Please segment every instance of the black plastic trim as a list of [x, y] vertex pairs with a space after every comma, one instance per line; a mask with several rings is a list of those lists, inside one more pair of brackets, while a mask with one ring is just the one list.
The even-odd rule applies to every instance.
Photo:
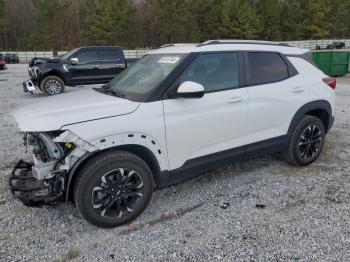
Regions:
[[81, 156], [69, 171], [66, 178], [66, 185], [65, 183], [66, 194], [65, 199], [67, 203], [71, 198], [71, 194], [73, 189], [74, 184], [73, 186], [72, 182], [74, 177], [78, 169], [84, 161], [93, 155], [93, 153], [85, 153], [82, 157]]
[[314, 101], [306, 104], [299, 109], [295, 114], [292, 120], [288, 130], [288, 134], [289, 138], [291, 136], [294, 129], [298, 123], [299, 123], [303, 116], [310, 112], [317, 110], [322, 110], [326, 112], [327, 112], [328, 118], [328, 124], [326, 127], [326, 133], [328, 133], [333, 125], [334, 119], [333, 117], [331, 105], [327, 101], [323, 100], [317, 100], [319, 101]]
[[299, 73], [292, 63], [290, 61], [285, 54], [280, 54], [280, 55], [287, 65], [288, 67], [289, 78], [293, 77], [299, 74]]
[[[66, 194], [65, 198], [67, 203], [71, 199], [73, 187], [73, 182], [75, 178], [80, 167], [84, 164], [86, 160], [98, 154], [108, 151], [116, 150], [125, 151], [132, 153], [143, 159], [149, 166], [153, 172], [154, 178], [156, 185], [166, 185], [170, 184], [170, 176], [169, 171], [160, 171], [159, 164], [156, 157], [150, 149], [141, 145], [131, 144], [127, 144], [125, 145], [120, 145], [118, 146], [86, 153], [80, 158], [78, 160], [69, 171], [66, 178], [66, 184], [65, 186], [66, 190]], [[142, 155], [142, 152], [137, 153], [139, 147], [142, 147], [142, 150], [144, 150], [146, 155]], [[153, 163], [154, 164], [149, 164], [148, 160]]]
[[[177, 169], [170, 171], [171, 180], [171, 184], [175, 184], [180, 182], [186, 180], [196, 177], [201, 174], [208, 171], [239, 161], [249, 158], [272, 153], [284, 151], [288, 146], [288, 136], [281, 136], [276, 138], [275, 138], [239, 147], [208, 155], [200, 157], [186, 161], [184, 165]], [[166, 185], [161, 185], [161, 187], [168, 186]]]

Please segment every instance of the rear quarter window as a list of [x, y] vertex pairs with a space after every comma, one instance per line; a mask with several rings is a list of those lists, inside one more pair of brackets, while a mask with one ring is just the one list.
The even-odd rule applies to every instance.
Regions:
[[254, 52], [250, 52], [246, 55], [248, 56], [249, 80], [249, 85], [258, 85], [271, 83], [281, 81], [289, 77], [288, 66], [279, 54], [275, 53]]

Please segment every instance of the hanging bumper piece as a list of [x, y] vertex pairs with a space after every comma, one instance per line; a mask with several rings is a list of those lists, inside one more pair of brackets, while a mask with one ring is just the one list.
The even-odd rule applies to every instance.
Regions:
[[64, 186], [64, 178], [59, 176], [44, 180], [39, 180], [35, 178], [32, 174], [32, 170], [33, 164], [20, 160], [16, 165], [11, 174], [9, 182], [9, 186], [11, 191], [24, 205], [34, 207], [34, 206], [49, 205], [59, 202], [63, 201], [64, 195], [65, 195], [63, 190]]

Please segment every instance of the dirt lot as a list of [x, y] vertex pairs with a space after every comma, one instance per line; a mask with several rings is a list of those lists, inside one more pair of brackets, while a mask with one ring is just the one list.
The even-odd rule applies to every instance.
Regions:
[[[30, 96], [23, 93], [21, 83], [27, 76], [25, 65], [8, 65], [9, 70], [0, 72], [0, 261], [66, 261], [73, 259], [80, 261], [218, 261], [350, 261], [350, 77], [338, 79], [336, 123], [328, 137], [322, 156], [314, 165], [304, 168], [292, 168], [276, 157], [264, 157], [226, 167], [182, 184], [155, 192], [150, 205], [140, 217], [130, 225], [110, 230], [102, 230], [87, 224], [78, 214], [73, 205], [62, 205], [39, 208], [26, 208], [10, 195], [7, 184], [7, 177], [12, 167], [24, 154], [21, 135], [9, 116], [9, 111], [20, 105], [46, 98], [40, 95]], [[69, 88], [70, 93], [79, 88]]]

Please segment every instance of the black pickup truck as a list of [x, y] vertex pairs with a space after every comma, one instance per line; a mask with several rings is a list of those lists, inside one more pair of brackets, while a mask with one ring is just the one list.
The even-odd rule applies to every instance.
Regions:
[[23, 88], [25, 92], [31, 93], [35, 90], [40, 90], [48, 95], [54, 95], [64, 92], [65, 86], [70, 86], [96, 84], [104, 84], [108, 82], [125, 69], [137, 59], [126, 59], [122, 48], [115, 46], [94, 46], [89, 47], [81, 47], [68, 52], [61, 57], [45, 58], [34, 58], [30, 60], [28, 71], [31, 79], [23, 83]]

